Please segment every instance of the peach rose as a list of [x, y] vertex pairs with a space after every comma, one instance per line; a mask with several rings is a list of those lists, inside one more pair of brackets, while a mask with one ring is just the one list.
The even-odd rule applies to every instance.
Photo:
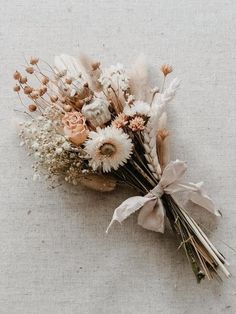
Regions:
[[84, 116], [80, 113], [76, 111], [66, 113], [62, 119], [62, 122], [64, 126], [64, 131], [65, 135], [69, 137], [70, 141], [76, 145], [76, 146], [80, 146], [83, 142], [84, 143], [88, 136], [89, 131], [86, 125], [85, 120], [86, 120]]

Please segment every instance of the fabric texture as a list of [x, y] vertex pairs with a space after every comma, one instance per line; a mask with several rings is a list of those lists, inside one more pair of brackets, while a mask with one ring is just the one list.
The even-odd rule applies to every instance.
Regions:
[[137, 225], [137, 215], [133, 215], [121, 225], [115, 224], [107, 236], [105, 232], [115, 208], [128, 197], [135, 195], [134, 191], [121, 188], [109, 194], [102, 194], [82, 188], [58, 183], [32, 181], [33, 172], [31, 168], [32, 160], [19, 144], [16, 129], [16, 121], [24, 117], [12, 109], [20, 107], [16, 96], [12, 91], [13, 82], [12, 74], [24, 61], [24, 57], [38, 56], [52, 63], [54, 55], [65, 52], [76, 56], [79, 47], [106, 65], [119, 62], [129, 65], [141, 51], [153, 67], [151, 72], [153, 83], [161, 81], [157, 70], [165, 62], [172, 64], [175, 70], [173, 75], [181, 79], [181, 87], [175, 99], [168, 108], [172, 158], [187, 161], [188, 167], [186, 182], [204, 181], [207, 192], [224, 215], [219, 221], [203, 210], [192, 209], [192, 214], [207, 231], [210, 238], [230, 262], [232, 275], [236, 274], [236, 254], [224, 242], [236, 249], [236, 180], [235, 160], [236, 146], [236, 106], [236, 59], [235, 55], [236, 39], [236, 2], [232, 0], [180, 0], [110, 1], [54, 0], [15, 0], [5, 2], [1, 0], [0, 13], [0, 44], [1, 48], [0, 87], [0, 122], [1, 126], [0, 147], [0, 201], [0, 314], [7, 314], [81, 314], [134, 314], [236, 313], [236, 288], [235, 277], [222, 283], [204, 281], [198, 286], [183, 251], [177, 250], [178, 244], [169, 227], [164, 235], [145, 230]]

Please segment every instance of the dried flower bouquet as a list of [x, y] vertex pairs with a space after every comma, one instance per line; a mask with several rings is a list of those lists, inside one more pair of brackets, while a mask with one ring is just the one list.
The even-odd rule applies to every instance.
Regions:
[[[182, 178], [187, 168], [184, 161], [170, 161], [169, 150], [169, 133], [167, 129], [167, 119], [166, 106], [173, 99], [180, 83], [176, 78], [165, 89], [165, 80], [172, 71], [172, 66], [162, 65], [163, 82], [161, 88], [151, 88], [145, 63], [143, 57], [139, 57], [133, 67], [127, 71], [121, 64], [103, 69], [99, 63], [80, 53], [79, 59], [66, 55], [55, 56], [55, 65], [51, 66], [42, 60], [34, 57], [25, 66], [26, 76], [16, 70], [14, 77], [16, 83], [14, 90], [18, 95], [28, 119], [21, 124], [20, 135], [22, 142], [36, 159], [34, 164], [35, 178], [40, 177], [40, 170], [45, 169], [49, 178], [55, 175], [63, 176], [66, 181], [75, 185], [79, 184], [103, 192], [113, 191], [120, 182], [137, 190], [138, 196], [128, 198], [116, 209], [107, 231], [115, 220], [121, 222], [134, 212], [139, 211], [138, 224], [146, 229], [163, 233], [167, 218], [180, 243], [179, 247], [183, 248], [199, 283], [205, 276], [209, 279], [215, 277], [220, 278], [220, 273], [230, 276], [225, 258], [213, 245], [201, 229], [188, 213], [187, 209], [175, 201], [175, 193], [181, 192], [185, 193], [186, 199], [218, 216], [220, 213], [202, 187], [202, 182], [196, 184], [183, 182]], [[30, 104], [26, 105], [25, 98], [30, 99]], [[33, 87], [33, 82], [38, 87]]]

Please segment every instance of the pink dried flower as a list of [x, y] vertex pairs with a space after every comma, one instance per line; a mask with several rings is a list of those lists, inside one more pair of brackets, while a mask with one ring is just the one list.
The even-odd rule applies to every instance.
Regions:
[[116, 118], [116, 119], [112, 121], [112, 125], [116, 127], [117, 128], [121, 128], [125, 127], [128, 123], [128, 118], [124, 113], [120, 113]]
[[72, 143], [73, 143], [77, 146], [79, 146], [83, 143], [84, 143], [88, 136], [89, 132], [85, 122], [85, 118], [81, 113], [74, 111], [66, 113], [62, 119], [62, 122], [64, 126], [64, 131], [65, 135], [67, 135]]
[[144, 127], [145, 122], [143, 118], [138, 116], [135, 117], [131, 120], [129, 124], [129, 128], [133, 131], [139, 131], [144, 130], [145, 126]]

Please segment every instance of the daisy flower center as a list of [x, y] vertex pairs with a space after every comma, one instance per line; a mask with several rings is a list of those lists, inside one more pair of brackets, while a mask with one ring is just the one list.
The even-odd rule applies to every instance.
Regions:
[[114, 154], [115, 154], [117, 150], [115, 146], [113, 144], [109, 143], [104, 143], [100, 148], [100, 153], [105, 156], [110, 157]]

